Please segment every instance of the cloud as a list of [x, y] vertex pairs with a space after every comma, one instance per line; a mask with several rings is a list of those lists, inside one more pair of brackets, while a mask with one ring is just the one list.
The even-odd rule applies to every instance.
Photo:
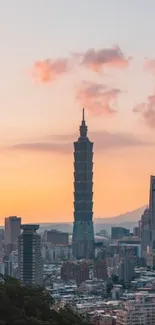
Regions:
[[64, 59], [59, 59], [55, 60], [49, 59], [41, 61], [37, 61], [34, 63], [33, 72], [33, 78], [38, 81], [42, 83], [46, 83], [54, 81], [55, 79], [59, 77], [63, 74], [67, 72], [69, 70], [68, 59], [62, 58]]
[[10, 149], [20, 151], [40, 151], [58, 153], [70, 153], [71, 151], [71, 143], [64, 143], [46, 142], [31, 142], [29, 143], [22, 143], [16, 144], [10, 147]]
[[[138, 138], [132, 134], [128, 133], [111, 132], [105, 131], [95, 131], [93, 132], [89, 132], [89, 138], [94, 142], [95, 148], [98, 151], [109, 149], [116, 147], [139, 146], [147, 145], [151, 145], [151, 143]], [[78, 137], [78, 134], [72, 133], [74, 134], [62, 134], [51, 136], [51, 141], [54, 138], [55, 141], [58, 141], [62, 143], [66, 143], [68, 141], [74, 142]]]
[[129, 133], [121, 133], [113, 132], [113, 133], [105, 131], [101, 131], [103, 132], [96, 132], [92, 133], [92, 138], [95, 143], [96, 143], [95, 146], [98, 151], [107, 150], [105, 149], [122, 148], [132, 146], [140, 146], [148, 144], [149, 143], [144, 142], [136, 137]]
[[155, 59], [146, 59], [145, 63], [144, 64], [144, 68], [153, 74], [155, 74]]
[[81, 64], [88, 68], [88, 69], [92, 70], [96, 72], [101, 72], [105, 68], [123, 69], [128, 67], [131, 57], [125, 57], [119, 46], [116, 46], [112, 48], [104, 48], [97, 50], [96, 51], [93, 47], [92, 49], [88, 49], [86, 52], [77, 54], [81, 60]]
[[144, 121], [147, 125], [149, 127], [153, 129], [155, 128], [155, 95], [150, 95], [152, 96], [148, 96], [147, 101], [139, 104], [134, 107], [133, 110], [134, 113], [139, 113]]
[[125, 56], [119, 47], [120, 46], [116, 46], [112, 48], [105, 48], [97, 50], [93, 49], [89, 49], [82, 53], [73, 53], [70, 57], [66, 58], [51, 59], [39, 60], [34, 63], [32, 71], [32, 75], [34, 80], [44, 83], [52, 82], [62, 75], [70, 70], [71, 66], [82, 65], [96, 72], [100, 72], [103, 71], [103, 68], [116, 68], [121, 69], [126, 68], [129, 64], [131, 57], [125, 57]]
[[[155, 91], [153, 94], [147, 97], [146, 101], [139, 104], [134, 107], [133, 110], [134, 113], [139, 113], [142, 119], [146, 124], [148, 127], [154, 129], [155, 127]], [[146, 58], [144, 64], [144, 69], [148, 71], [153, 75], [155, 75], [155, 59], [150, 59]]]
[[99, 116], [103, 114], [106, 115], [110, 115], [116, 112], [117, 97], [121, 92], [121, 90], [116, 88], [109, 88], [106, 86], [102, 84], [93, 82], [83, 82], [82, 86], [78, 89], [77, 93], [76, 98], [82, 106], [86, 108], [88, 111], [94, 115]]
[[[45, 152], [49, 152], [59, 154], [72, 154], [73, 150], [73, 142], [77, 140], [79, 135], [74, 133], [72, 134], [64, 134], [54, 135], [48, 136], [48, 142], [42, 142], [22, 143], [14, 145], [9, 148], [10, 150], [21, 151], [28, 151]], [[151, 145], [152, 143], [139, 139], [133, 135], [129, 133], [112, 133], [105, 131], [100, 131], [96, 132], [90, 132], [89, 138], [94, 142], [94, 148], [95, 152], [103, 152], [107, 150], [111, 150], [117, 148], [119, 149], [127, 147], [142, 146]]]

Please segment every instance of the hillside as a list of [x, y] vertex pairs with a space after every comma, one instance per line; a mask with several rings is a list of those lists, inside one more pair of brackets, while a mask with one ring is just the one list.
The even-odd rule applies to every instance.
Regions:
[[126, 213], [110, 218], [97, 218], [93, 221], [96, 223], [109, 224], [117, 224], [129, 222], [133, 222], [134, 223], [140, 220], [142, 214], [146, 207], [146, 205], [135, 210], [126, 212]]
[[[94, 225], [95, 233], [101, 230], [102, 229], [106, 229], [109, 233], [111, 228], [111, 227], [117, 225], [122, 226], [126, 228], [133, 229], [133, 227], [137, 226], [137, 224], [140, 219], [143, 212], [146, 207], [146, 205], [135, 210], [126, 212], [126, 213], [110, 218], [98, 218], [94, 219]], [[46, 229], [55, 229], [66, 232], [72, 233], [72, 223], [70, 222], [63, 223], [59, 222], [61, 223], [50, 223], [40, 224], [40, 231], [42, 232]]]

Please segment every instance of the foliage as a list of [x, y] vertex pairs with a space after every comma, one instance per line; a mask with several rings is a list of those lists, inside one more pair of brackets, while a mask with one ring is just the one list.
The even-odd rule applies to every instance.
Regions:
[[88, 325], [88, 322], [83, 319], [68, 308], [62, 309], [57, 312], [52, 307], [54, 302], [50, 295], [47, 291], [40, 287], [31, 287], [21, 286], [19, 282], [13, 279], [9, 279], [3, 283], [0, 283], [0, 325], [57, 325]]

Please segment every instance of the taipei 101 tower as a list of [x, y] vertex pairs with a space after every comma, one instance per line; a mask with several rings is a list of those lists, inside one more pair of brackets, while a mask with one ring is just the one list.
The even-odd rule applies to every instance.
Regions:
[[80, 128], [80, 136], [76, 142], [74, 142], [74, 214], [73, 235], [72, 242], [73, 256], [77, 259], [94, 259], [94, 240], [93, 217], [93, 143], [88, 139], [87, 134], [87, 127], [85, 121], [84, 110], [83, 108], [82, 122]]

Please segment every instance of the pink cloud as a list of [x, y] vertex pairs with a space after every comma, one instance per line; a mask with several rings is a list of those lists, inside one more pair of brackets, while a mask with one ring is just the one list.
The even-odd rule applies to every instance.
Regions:
[[144, 64], [144, 68], [153, 74], [155, 74], [155, 59], [147, 59]]
[[76, 98], [80, 103], [80, 105], [84, 107], [88, 110], [94, 115], [98, 116], [103, 114], [108, 115], [110, 115], [116, 112], [116, 110], [117, 98], [121, 91], [120, 89], [114, 88], [108, 88], [104, 85], [98, 83], [88, 82], [84, 82], [80, 89], [78, 90]]
[[53, 81], [58, 77], [59, 77], [63, 74], [69, 70], [68, 61], [68, 59], [58, 59], [56, 60], [49, 59], [41, 61], [36, 61], [34, 64], [33, 71], [33, 75], [34, 79], [42, 83], [52, 82]]
[[82, 53], [73, 53], [70, 58], [63, 58], [52, 60], [54, 59], [39, 60], [34, 63], [32, 74], [34, 79], [42, 83], [52, 82], [63, 74], [69, 71], [71, 64], [74, 66], [78, 64], [81, 64], [90, 69], [96, 72], [101, 72], [105, 68], [114, 68], [121, 69], [125, 68], [129, 65], [130, 57], [126, 57], [118, 46], [111, 48], [105, 48], [97, 50], [93, 49], [89, 49]]
[[96, 50], [92, 48], [81, 54], [79, 54], [79, 57], [81, 57], [81, 63], [88, 68], [96, 72], [100, 72], [105, 68], [113, 68], [122, 69], [127, 68], [131, 59], [131, 57], [126, 58], [125, 56], [119, 47], [120, 46], [115, 46], [117, 47], [109, 48], [105, 48], [98, 50]]
[[144, 120], [148, 127], [153, 128], [155, 128], [155, 95], [150, 95], [152, 96], [148, 96], [147, 101], [143, 103], [141, 103], [134, 107], [133, 112], [138, 113], [140, 114], [143, 120]]

